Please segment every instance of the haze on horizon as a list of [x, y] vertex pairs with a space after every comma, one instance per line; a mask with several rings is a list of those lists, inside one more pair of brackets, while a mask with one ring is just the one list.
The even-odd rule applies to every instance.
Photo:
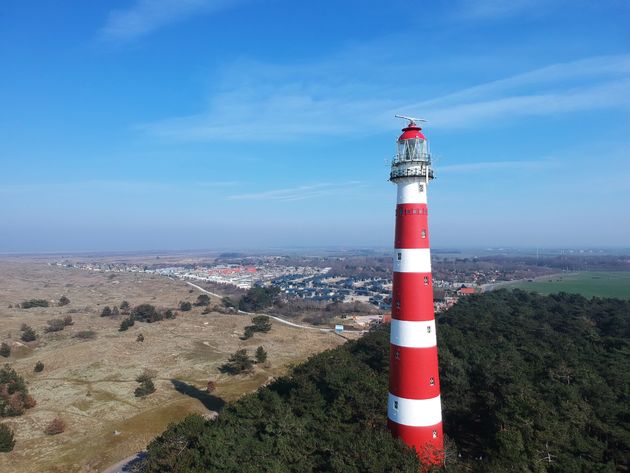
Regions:
[[432, 147], [436, 177], [429, 189], [432, 247], [627, 247], [630, 240], [630, 118], [630, 6], [625, 2], [570, 2], [563, 0], [458, 0], [445, 5], [430, 3], [414, 6], [410, 1], [374, 2], [289, 2], [285, 0], [120, 0], [106, 3], [43, 2], [7, 1], [0, 12], [0, 164], [0, 253], [27, 252], [343, 246], [390, 247], [393, 239], [395, 188], [387, 182], [388, 168], [382, 164], [394, 155], [394, 143], [404, 122], [393, 118], [396, 112], [429, 118], [425, 131]]

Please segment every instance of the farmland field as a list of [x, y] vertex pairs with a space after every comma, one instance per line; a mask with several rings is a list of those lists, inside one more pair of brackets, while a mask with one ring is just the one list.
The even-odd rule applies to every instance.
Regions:
[[542, 277], [530, 282], [521, 281], [503, 286], [509, 288], [517, 288], [533, 292], [544, 294], [559, 293], [557, 292], [577, 293], [587, 297], [613, 297], [617, 298], [630, 299], [630, 272], [583, 272], [551, 275]]

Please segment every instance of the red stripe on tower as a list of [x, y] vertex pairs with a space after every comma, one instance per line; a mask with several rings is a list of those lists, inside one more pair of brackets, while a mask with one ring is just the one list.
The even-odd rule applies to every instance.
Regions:
[[436, 332], [433, 303], [433, 292], [428, 227], [427, 186], [433, 175], [427, 140], [413, 119], [404, 117], [410, 121], [398, 140], [397, 154], [392, 163], [390, 179], [398, 188], [397, 195], [390, 349], [390, 367], [388, 413], [388, 426], [393, 435], [402, 439], [406, 444], [415, 449], [422, 463], [426, 465], [439, 464], [443, 461], [443, 440]]

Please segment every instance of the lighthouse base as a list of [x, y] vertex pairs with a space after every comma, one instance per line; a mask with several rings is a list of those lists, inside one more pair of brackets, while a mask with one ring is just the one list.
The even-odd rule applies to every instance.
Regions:
[[388, 427], [390, 431], [395, 437], [399, 438], [407, 445], [415, 449], [420, 461], [425, 465], [439, 465], [443, 464], [444, 458], [443, 433], [441, 422], [432, 426], [410, 426], [399, 424], [388, 419]]

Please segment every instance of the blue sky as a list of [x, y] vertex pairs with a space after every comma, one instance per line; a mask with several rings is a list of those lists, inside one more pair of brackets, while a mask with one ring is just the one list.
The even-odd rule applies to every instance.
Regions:
[[437, 179], [429, 187], [432, 247], [491, 246], [630, 247], [630, 5], [624, 1], [505, 0], [292, 2], [281, 0], [124, 0], [103, 2], [7, 0], [0, 7], [0, 252], [242, 248], [301, 246], [391, 246], [396, 189], [385, 179], [402, 122], [393, 117], [397, 112], [426, 117]]

